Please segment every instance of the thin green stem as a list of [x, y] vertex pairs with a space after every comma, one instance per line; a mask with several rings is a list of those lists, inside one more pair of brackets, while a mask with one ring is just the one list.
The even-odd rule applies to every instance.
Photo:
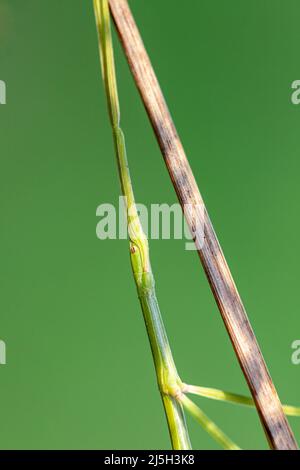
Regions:
[[[228, 392], [218, 389], [198, 386], [183, 384], [183, 391], [186, 393], [192, 394], [207, 398], [245, 406], [255, 407], [254, 400], [250, 397], [238, 394]], [[288, 416], [300, 416], [300, 408], [288, 405], [283, 405], [284, 413]]]
[[[300, 408], [288, 405], [283, 405], [283, 409], [285, 414], [288, 416], [295, 416], [299, 417], [300, 415]], [[253, 405], [254, 407], [254, 404]]]
[[180, 402], [175, 398], [182, 385], [175, 366], [155, 293], [155, 285], [150, 262], [148, 242], [142, 228], [135, 202], [127, 160], [124, 135], [120, 127], [120, 112], [111, 33], [109, 8], [107, 0], [94, 0], [94, 7], [99, 38], [102, 72], [105, 86], [110, 117], [115, 145], [122, 192], [126, 205], [128, 229], [130, 245], [130, 255], [133, 273], [143, 313], [154, 361], [157, 379], [167, 419], [173, 448], [186, 450], [191, 448], [183, 408]]
[[182, 394], [179, 399], [183, 405], [190, 413], [199, 423], [207, 433], [211, 435], [211, 437], [219, 443], [224, 449], [229, 450], [240, 450], [240, 448], [226, 435], [224, 433], [211, 419], [207, 417], [203, 411], [192, 401], [186, 395]]
[[200, 423], [206, 431], [226, 449], [237, 449], [238, 447], [189, 399], [181, 394], [183, 385], [178, 375], [161, 315], [155, 292], [155, 284], [150, 262], [148, 242], [142, 228], [135, 202], [128, 165], [124, 135], [120, 127], [120, 113], [110, 23], [108, 0], [94, 0], [94, 6], [99, 39], [102, 70], [116, 151], [119, 174], [122, 192], [125, 199], [130, 247], [130, 256], [133, 273], [151, 347], [159, 387], [167, 419], [173, 449], [182, 449], [186, 450], [191, 448], [183, 407], [187, 409]]

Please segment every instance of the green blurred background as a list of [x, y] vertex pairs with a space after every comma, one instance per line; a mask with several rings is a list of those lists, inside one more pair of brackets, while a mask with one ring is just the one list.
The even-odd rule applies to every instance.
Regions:
[[[150, 351], [130, 269], [127, 241], [99, 241], [96, 236], [96, 206], [105, 202], [117, 204], [120, 190], [100, 71], [92, 1], [76, 0], [0, 0], [0, 79], [7, 83], [7, 106], [0, 106], [1, 187], [0, 275], [1, 289], [0, 303], [1, 319], [0, 338], [7, 344], [7, 365], [0, 367], [1, 414], [0, 441], [1, 449], [97, 449], [164, 449], [170, 446], [162, 405], [157, 389]], [[185, 3], [172, 0], [130, 0], [131, 5], [198, 182], [282, 401], [299, 405], [300, 366], [291, 365], [291, 342], [300, 338], [299, 306], [299, 131], [300, 107], [291, 104], [291, 82], [300, 78], [299, 55], [299, 23], [300, 5], [298, 0], [191, 0]], [[159, 299], [179, 372], [185, 382], [248, 393], [244, 381], [196, 253], [184, 250], [184, 241], [153, 240], [150, 246]], [[157, 145], [119, 45], [114, 34], [123, 128], [126, 134], [128, 154], [137, 200], [142, 203], [173, 203], [177, 200]], [[202, 408], [243, 448], [267, 448], [255, 411], [197, 398]], [[215, 449], [219, 447], [189, 418], [193, 448]], [[300, 441], [300, 419], [291, 418], [290, 423]]]

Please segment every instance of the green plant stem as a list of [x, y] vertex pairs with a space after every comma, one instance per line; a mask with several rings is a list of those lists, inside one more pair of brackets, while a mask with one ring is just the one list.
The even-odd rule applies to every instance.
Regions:
[[[127, 0], [109, 0], [110, 9], [130, 68], [153, 128], [171, 179], [191, 232], [199, 234], [204, 243], [196, 244], [198, 253], [228, 333], [251, 392], [254, 398], [257, 409], [269, 443], [271, 448], [280, 450], [299, 449], [283, 411], [275, 388], [267, 368], [244, 307], [221, 248], [179, 137], [165, 100], [133, 16], [130, 10]], [[205, 229], [205, 235], [203, 239], [201, 227]], [[187, 206], [195, 210], [186, 211]], [[194, 237], [197, 243], [199, 237]], [[204, 210], [198, 211], [199, 206]]]
[[241, 450], [228, 436], [226, 436], [223, 432], [214, 422], [210, 420], [200, 408], [191, 400], [182, 393], [180, 400], [183, 405], [190, 413], [199, 423], [207, 433], [211, 435], [224, 449], [229, 450]]
[[155, 293], [155, 285], [150, 263], [148, 242], [141, 225], [136, 206], [130, 176], [127, 159], [124, 135], [120, 127], [120, 113], [115, 70], [108, 2], [107, 0], [94, 0], [94, 7], [99, 38], [102, 69], [117, 158], [121, 186], [126, 205], [128, 229], [130, 245], [130, 255], [133, 273], [143, 313], [154, 361], [157, 379], [166, 415], [173, 448], [186, 450], [191, 448], [190, 441], [186, 425], [182, 404], [176, 399], [176, 395], [181, 388], [181, 383], [175, 366]]
[[[255, 407], [254, 400], [250, 397], [238, 394], [228, 392], [218, 389], [198, 386], [183, 384], [183, 391], [186, 393], [192, 394], [207, 398], [245, 406]], [[283, 405], [283, 410], [287, 416], [300, 416], [300, 408], [288, 405]]]

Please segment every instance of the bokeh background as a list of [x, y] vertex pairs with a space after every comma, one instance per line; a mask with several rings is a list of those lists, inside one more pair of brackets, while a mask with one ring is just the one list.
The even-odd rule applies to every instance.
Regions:
[[[117, 204], [120, 191], [100, 69], [92, 0], [0, 0], [0, 79], [7, 83], [7, 106], [0, 106], [0, 186], [1, 190], [0, 275], [0, 338], [7, 343], [7, 365], [0, 367], [1, 422], [0, 427], [1, 449], [168, 449], [170, 445], [161, 402], [157, 389], [150, 351], [130, 269], [127, 241], [99, 241], [96, 236], [96, 206], [105, 202]], [[299, 406], [300, 366], [291, 365], [291, 342], [300, 338], [299, 302], [299, 213], [300, 191], [299, 129], [300, 107], [291, 104], [291, 82], [300, 78], [299, 55], [299, 23], [300, 5], [298, 0], [192, 0], [188, 2], [131, 0], [131, 5], [198, 182], [282, 401]], [[153, 240], [150, 244], [159, 300], [179, 371], [184, 381], [247, 394], [245, 383], [196, 253], [184, 250], [184, 241]], [[128, 154], [137, 201], [145, 204], [177, 202], [161, 156], [120, 47], [114, 34], [123, 128], [126, 134]], [[268, 448], [255, 411], [198, 398], [197, 402], [242, 448]], [[189, 418], [193, 448], [218, 449], [217, 445]], [[290, 423], [300, 441], [300, 419], [291, 418]]]

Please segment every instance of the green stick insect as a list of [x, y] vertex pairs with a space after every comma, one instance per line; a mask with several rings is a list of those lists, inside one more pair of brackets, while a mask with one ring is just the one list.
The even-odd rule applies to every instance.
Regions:
[[[179, 449], [186, 450], [191, 449], [191, 445], [185, 417], [185, 410], [189, 413], [198, 421], [205, 431], [225, 449], [232, 450], [239, 450], [238, 446], [218, 428], [186, 394], [194, 394], [204, 397], [243, 405], [254, 406], [254, 401], [250, 398], [225, 392], [220, 390], [183, 384], [179, 376], [173, 358], [156, 295], [154, 277], [151, 268], [148, 241], [142, 228], [135, 201], [127, 159], [124, 135], [120, 126], [120, 112], [112, 41], [108, 0], [94, 0], [94, 7], [99, 40], [99, 44], [103, 78], [106, 92], [108, 107], [116, 153], [122, 194], [126, 203], [126, 208], [131, 266], [142, 310], [153, 357], [157, 380], [166, 416], [173, 449]], [[293, 407], [284, 407], [286, 414], [300, 416], [300, 409]]]

